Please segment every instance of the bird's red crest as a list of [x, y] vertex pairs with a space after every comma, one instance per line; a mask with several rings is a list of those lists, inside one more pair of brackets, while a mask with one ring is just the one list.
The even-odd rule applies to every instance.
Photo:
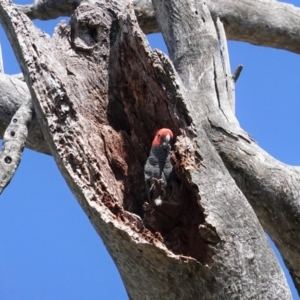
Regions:
[[157, 146], [161, 144], [162, 144], [164, 137], [166, 137], [168, 135], [170, 136], [170, 140], [174, 139], [173, 138], [173, 133], [170, 129], [166, 128], [161, 128], [163, 129], [158, 130], [155, 135], [154, 139], [152, 143], [152, 146]]

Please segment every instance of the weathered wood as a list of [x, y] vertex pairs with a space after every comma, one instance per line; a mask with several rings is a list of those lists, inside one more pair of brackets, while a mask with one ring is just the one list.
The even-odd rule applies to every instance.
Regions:
[[28, 125], [31, 120], [32, 116], [32, 102], [30, 97], [24, 99], [22, 104], [12, 118], [11, 121], [4, 134], [2, 148], [0, 152], [0, 193], [2, 193], [5, 188], [8, 184], [13, 176], [20, 162], [23, 150], [27, 139], [28, 131]]
[[[160, 26], [164, 32], [169, 52], [180, 75], [188, 89], [189, 95], [193, 99], [189, 102], [192, 106], [191, 111], [196, 111], [201, 115], [195, 120], [201, 120], [200, 124], [204, 125], [205, 131], [209, 138], [216, 146], [222, 158], [226, 157], [226, 165], [235, 178], [249, 178], [257, 184], [237, 184], [251, 204], [265, 229], [271, 236], [282, 251], [283, 256], [294, 279], [298, 290], [300, 289], [299, 280], [299, 254], [298, 246], [293, 248], [294, 242], [298, 240], [300, 232], [299, 228], [300, 200], [296, 183], [299, 179], [299, 171], [295, 168], [286, 166], [271, 158], [262, 150], [243, 132], [235, 118], [231, 109], [230, 100], [229, 86], [224, 79], [227, 70], [218, 64], [217, 42], [214, 30], [209, 28], [208, 15], [202, 16], [205, 26], [200, 33], [201, 26], [192, 21], [200, 14], [198, 9], [197, 0], [191, 3], [190, 14], [194, 14], [194, 18], [189, 20], [189, 26], [184, 27], [180, 22], [183, 18], [178, 17], [171, 19], [175, 24], [173, 29], [166, 21], [168, 16], [174, 9], [174, 15], [178, 16], [187, 10], [186, 6], [181, 13], [174, 3], [169, 8], [161, 18]], [[246, 159], [242, 149], [248, 149], [249, 153], [258, 158], [257, 161]], [[279, 172], [272, 172], [276, 177], [269, 177], [271, 164], [280, 166]], [[290, 183], [286, 184], [283, 192], [278, 193], [283, 179]], [[230, 148], [222, 141], [227, 139], [233, 144]], [[270, 200], [267, 206], [260, 200], [264, 197]], [[278, 229], [278, 221], [286, 222], [282, 227]], [[156, 11], [162, 13], [163, 7], [156, 7]], [[266, 176], [265, 180], [260, 181], [262, 173]], [[197, 36], [206, 36], [206, 39], [197, 39]], [[239, 141], [248, 146], [241, 148]], [[275, 221], [274, 216], [281, 216]], [[285, 175], [281, 172], [286, 169]], [[269, 212], [262, 213], [265, 209]], [[271, 188], [274, 193], [270, 193]]]
[[[147, 295], [154, 295], [153, 299], [158, 298], [170, 299], [176, 296], [189, 299], [191, 295], [178, 285], [178, 280], [186, 282], [188, 290], [195, 290], [211, 281], [210, 286], [215, 284], [208, 266], [202, 267], [200, 262], [187, 255], [193, 255], [204, 264], [209, 264], [212, 256], [212, 246], [203, 242], [201, 236], [195, 234], [198, 229], [197, 225], [202, 225], [201, 230], [205, 231], [201, 210], [186, 211], [196, 217], [193, 221], [201, 222], [193, 225], [188, 217], [181, 221], [187, 226], [178, 238], [175, 233], [152, 233], [144, 227], [139, 217], [131, 213], [138, 201], [143, 201], [146, 196], [143, 181], [143, 165], [150, 147], [151, 134], [163, 124], [173, 128], [178, 136], [182, 122], [190, 122], [180, 97], [169, 97], [176, 95], [177, 87], [170, 63], [160, 52], [151, 52], [144, 36], [139, 29], [133, 11], [125, 10], [122, 14], [119, 8], [109, 4], [99, 8], [83, 5], [78, 9], [69, 26], [63, 24], [57, 28], [53, 41], [33, 27], [31, 23], [6, 2], [7, 15], [5, 10], [1, 10], [1, 17], [7, 30], [16, 24], [15, 35], [13, 30], [8, 34], [14, 47], [20, 42], [17, 48], [17, 55], [33, 97], [37, 114], [52, 152], [69, 185], [104, 241], [119, 269], [127, 289], [132, 299], [141, 299]], [[192, 149], [185, 149], [182, 145], [182, 153], [193, 163]], [[187, 195], [186, 202], [194, 201], [192, 189]], [[201, 246], [195, 253], [193, 241], [198, 240]], [[194, 279], [189, 283], [192, 270], [198, 270]], [[176, 248], [176, 254], [172, 252], [174, 245], [181, 244], [185, 247]], [[190, 241], [186, 235], [194, 233], [194, 239]], [[207, 239], [214, 228], [206, 231]], [[21, 39], [22, 35], [29, 35], [30, 39]], [[191, 202], [194, 206], [198, 206], [197, 202]], [[185, 274], [178, 278], [179, 273]]]
[[[255, 218], [248, 208], [248, 204], [241, 193], [231, 182], [226, 169], [218, 160], [218, 156], [210, 146], [206, 139], [206, 133], [201, 131], [202, 126], [210, 123], [210, 119], [229, 127], [238, 127], [238, 123], [235, 119], [231, 108], [230, 95], [225, 78], [224, 69], [221, 65], [217, 34], [207, 6], [203, 1], [162, 1], [154, 0], [153, 2], [158, 22], [162, 31], [172, 60], [185, 86], [187, 99], [186, 104], [192, 115], [198, 134], [198, 139], [197, 143], [200, 147], [204, 161], [201, 163], [205, 165], [205, 172], [193, 173], [191, 180], [197, 184], [201, 197], [201, 201], [207, 217], [215, 228], [230, 228], [229, 224], [222, 226], [224, 220], [237, 220], [242, 216], [243, 221], [249, 224], [247, 233], [237, 225], [233, 225], [237, 231], [234, 235], [244, 235], [249, 237], [239, 239], [243, 243], [236, 248], [254, 250], [257, 256], [263, 257], [270, 263], [272, 254], [266, 252], [266, 246], [260, 247], [255, 241], [252, 245], [251, 239], [263, 241], [263, 237], [254, 237], [259, 231], [255, 224]], [[229, 252], [233, 257], [229, 254], [226, 258], [229, 262], [233, 258], [233, 265], [237, 263], [234, 258], [240, 255], [242, 262], [247, 254], [242, 251], [238, 253], [231, 248]], [[259, 298], [251, 288], [242, 286], [250, 289], [241, 297], [246, 299], [250, 295], [254, 298]], [[269, 287], [269, 291], [276, 299], [277, 288], [275, 281]], [[270, 284], [267, 278], [260, 278], [261, 283], [256, 286], [256, 292], [266, 284]], [[255, 268], [262, 268], [263, 272], [267, 274], [265, 262], [260, 261]], [[226, 241], [225, 245], [230, 248], [229, 236], [221, 239]], [[213, 260], [218, 264], [218, 250]], [[241, 263], [245, 271], [250, 266]], [[254, 282], [252, 278], [247, 278], [247, 282]], [[227, 211], [231, 217], [226, 216]], [[242, 245], [247, 240], [246, 244]]]
[[234, 115], [235, 115], [235, 81], [232, 77], [230, 65], [229, 55], [228, 51], [227, 42], [226, 36], [223, 24], [220, 20], [219, 17], [216, 22], [216, 26], [218, 38], [220, 45], [220, 54], [223, 67], [224, 75], [226, 82], [227, 89], [226, 89], [228, 94], [227, 98], [229, 102], [229, 105]]
[[[219, 63], [217, 39], [213, 23], [205, 5], [193, 2], [164, 1], [162, 6], [157, 7], [159, 22], [168, 44], [171, 56], [180, 74], [179, 78], [168, 58], [158, 51], [151, 51], [131, 9], [111, 3], [94, 6], [83, 4], [77, 9], [69, 25], [61, 24], [57, 27], [53, 40], [42, 33], [6, 0], [0, 3], [0, 15], [30, 89], [38, 119], [55, 160], [73, 192], [107, 247], [119, 270], [131, 299], [144, 299], [146, 295], [152, 299], [227, 299], [237, 297], [248, 299], [258, 298], [262, 294], [271, 299], [291, 299], [284, 277], [276, 259], [266, 240], [264, 233], [253, 211], [227, 171], [221, 159], [207, 138], [202, 126], [206, 124], [207, 116], [203, 106], [210, 105], [213, 110], [209, 117], [217, 116], [225, 124], [235, 122], [227, 97], [222, 69]], [[152, 232], [145, 228], [140, 218], [134, 214], [147, 197], [143, 183], [143, 168], [154, 131], [161, 127], [171, 127], [177, 137], [173, 158], [178, 175], [182, 183], [181, 196], [185, 203], [174, 226], [168, 229], [164, 228], [159, 232]]]
[[[8, 127], [13, 116], [17, 111], [25, 100], [31, 97], [26, 83], [11, 76], [0, 73], [0, 133], [0, 137], [3, 138], [6, 128]], [[34, 112], [32, 118], [28, 126], [28, 135], [26, 143], [26, 147], [27, 147], [33, 150], [47, 154], [50, 154], [50, 150], [45, 140], [39, 124], [36, 117]]]
[[[288, 50], [296, 53], [300, 53], [300, 8], [293, 5], [272, 0], [228, 0], [224, 1], [216, 0], [208, 0], [206, 2], [214, 20], [220, 19], [224, 24], [228, 40], [232, 40], [248, 42], [253, 44]], [[18, 7], [32, 19], [53, 19], [63, 15], [70, 16], [81, 1], [77, 0], [36, 0], [32, 5], [21, 5]], [[153, 10], [151, 0], [132, 0], [133, 4], [138, 21], [142, 30], [147, 33], [161, 32], [155, 18], [155, 14]], [[103, 3], [105, 0], [88, 0], [92, 3], [94, 2]], [[122, 4], [125, 0], [118, 0]]]
[[[251, 204], [265, 229], [275, 241], [284, 257], [298, 290], [300, 289], [299, 280], [299, 251], [298, 246], [294, 246], [294, 242], [298, 240], [300, 232], [299, 227], [300, 199], [296, 182], [299, 180], [299, 169], [286, 166], [270, 157], [263, 151], [243, 132], [230, 109], [230, 93], [226, 93], [230, 87], [222, 77], [222, 70], [226, 72], [226, 68], [218, 67], [218, 54], [213, 51], [212, 43], [217, 43], [213, 30], [209, 31], [208, 17], [202, 17], [205, 24], [204, 32], [199, 32], [200, 25], [195, 24], [190, 18], [189, 25], [184, 29], [183, 25], [179, 25], [181, 17], [173, 18], [178, 23], [174, 29], [166, 22], [168, 13], [173, 9], [176, 16], [183, 14], [176, 8], [170, 8], [161, 18], [161, 27], [166, 35], [165, 39], [168, 45], [168, 49], [176, 67], [188, 88], [189, 96], [193, 95], [195, 101], [191, 101], [192, 111], [203, 112], [197, 119], [201, 121], [209, 138], [216, 146], [231, 173], [240, 180], [251, 179], [248, 183], [238, 185]], [[196, 0], [190, 14], [194, 13], [195, 18], [199, 13]], [[272, 165], [277, 166], [280, 171], [271, 173], [277, 177], [269, 176]], [[232, 142], [230, 147], [222, 142], [227, 139]], [[258, 159], [245, 159], [246, 153]], [[197, 39], [197, 36], [206, 36], [206, 40]], [[156, 11], [161, 13], [164, 9], [158, 6]], [[264, 197], [270, 200], [266, 208]], [[278, 223], [285, 222], [283, 226], [278, 229]], [[240, 143], [247, 145], [242, 148]], [[211, 84], [214, 79], [215, 85]], [[261, 180], [263, 174], [265, 179]], [[211, 36], [207, 37], [210, 31]], [[286, 184], [281, 183], [286, 180]], [[197, 30], [190, 29], [195, 27]], [[185, 41], [182, 37], [186, 37]]]
[[2, 55], [2, 47], [0, 43], [0, 73], [4, 73], [3, 56]]
[[214, 0], [207, 1], [212, 16], [215, 20], [219, 17], [223, 23], [226, 31], [227, 39], [232, 40], [247, 42], [257, 45], [265, 46], [282, 49], [297, 53], [300, 53], [300, 8], [290, 4], [274, 0], [228, 0], [224, 1]]
[[209, 134], [210, 139], [216, 147], [229, 171], [255, 211], [264, 229], [274, 241], [285, 261], [298, 291], [300, 290], [300, 259], [299, 255], [300, 251], [299, 239], [300, 229], [300, 196], [299, 192], [300, 168], [296, 167], [288, 166], [278, 161], [259, 148], [256, 143], [250, 140], [246, 140], [240, 135], [238, 131], [227, 133], [223, 128], [212, 126], [205, 131]]

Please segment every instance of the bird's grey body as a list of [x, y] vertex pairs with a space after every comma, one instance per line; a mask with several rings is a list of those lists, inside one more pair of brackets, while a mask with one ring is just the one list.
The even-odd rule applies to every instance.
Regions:
[[152, 145], [150, 153], [144, 168], [145, 182], [149, 202], [151, 203], [157, 199], [160, 199], [166, 195], [166, 191], [171, 187], [171, 182], [174, 174], [173, 170], [173, 166], [170, 160], [171, 152], [171, 145], [170, 143], [173, 138], [173, 134], [171, 130], [167, 128], [162, 128], [156, 132]]
[[171, 173], [173, 169], [170, 159], [171, 148], [169, 144], [167, 148], [162, 145], [158, 145], [151, 148], [151, 150], [144, 169], [146, 185], [146, 189], [149, 191], [151, 187], [152, 183], [152, 179], [162, 180], [166, 186], [169, 182]]

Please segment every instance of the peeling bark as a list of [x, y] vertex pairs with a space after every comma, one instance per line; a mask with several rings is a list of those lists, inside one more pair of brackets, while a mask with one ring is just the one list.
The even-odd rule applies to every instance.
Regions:
[[[130, 7], [109, 3], [94, 6], [82, 3], [72, 17], [69, 25], [62, 23], [57, 27], [53, 39], [42, 33], [22, 14], [12, 6], [8, 0], [0, 2], [0, 17], [14, 49], [32, 96], [36, 113], [45, 138], [64, 177], [115, 261], [131, 299], [142, 299], [149, 295], [154, 299], [220, 299], [239, 298], [248, 299], [259, 298], [262, 294], [271, 299], [291, 299], [286, 281], [255, 214], [227, 170], [204, 130], [210, 118], [225, 126], [237, 126], [230, 103], [218, 51], [217, 37], [213, 22], [205, 4], [193, 1], [154, 1], [157, 17], [179, 77], [168, 58], [158, 51], [151, 51]], [[150, 148], [152, 134], [160, 127], [170, 127], [177, 138], [173, 154], [173, 160], [181, 185], [178, 193], [182, 204], [172, 227], [147, 228], [139, 216], [142, 205], [147, 198], [143, 180], [143, 166]], [[162, 219], [156, 216], [157, 223]]]

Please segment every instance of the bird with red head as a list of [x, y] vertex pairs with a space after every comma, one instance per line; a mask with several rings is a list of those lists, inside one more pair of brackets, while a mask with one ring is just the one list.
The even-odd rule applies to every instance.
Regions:
[[156, 133], [152, 143], [152, 147], [160, 146], [167, 147], [168, 147], [170, 142], [173, 138], [173, 133], [170, 129], [166, 128], [159, 129]]
[[152, 197], [153, 180], [156, 179], [161, 181], [164, 185], [166, 187], [170, 186], [172, 177], [171, 175], [173, 172], [173, 166], [170, 160], [171, 150], [171, 143], [174, 137], [173, 133], [170, 129], [166, 128], [162, 128], [156, 132], [155, 136], [153, 140], [152, 145], [149, 156], [146, 162], [144, 169], [145, 180], [146, 188], [148, 196], [150, 203], [156, 200]]

